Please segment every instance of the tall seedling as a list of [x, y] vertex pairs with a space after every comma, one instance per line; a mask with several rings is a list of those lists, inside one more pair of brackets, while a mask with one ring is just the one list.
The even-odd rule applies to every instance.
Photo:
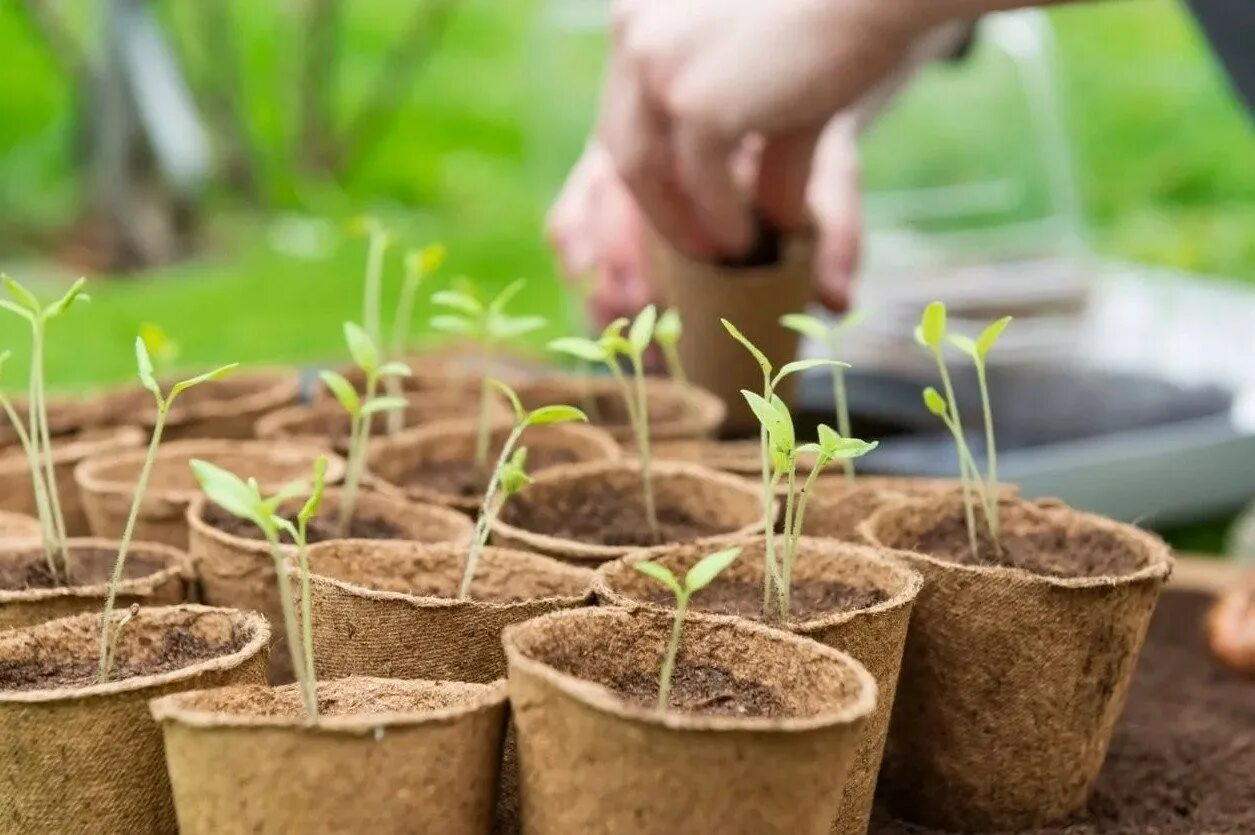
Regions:
[[489, 536], [494, 522], [505, 501], [522, 490], [531, 480], [525, 470], [527, 449], [516, 446], [527, 427], [579, 421], [586, 422], [587, 418], [583, 412], [571, 406], [563, 405], [544, 406], [530, 411], [524, 409], [516, 393], [506, 384], [497, 380], [488, 381], [504, 394], [512, 406], [514, 423], [501, 449], [478, 514], [475, 529], [459, 591], [460, 599], [468, 599], [480, 555]]
[[683, 335], [683, 324], [678, 309], [672, 308], [665, 311], [659, 316], [655, 330], [655, 341], [659, 346], [663, 355], [669, 377], [680, 386], [686, 393], [690, 392], [688, 379], [679, 355], [678, 344]]
[[337, 534], [342, 537], [348, 534], [352, 521], [372, 428], [373, 415], [406, 408], [407, 402], [403, 397], [377, 396], [381, 380], [393, 377], [408, 376], [411, 372], [407, 364], [395, 360], [381, 363], [378, 349], [365, 330], [353, 323], [347, 322], [342, 325], [349, 352], [354, 362], [363, 373], [365, 381], [364, 394], [360, 395], [348, 380], [334, 371], [326, 370], [319, 373], [322, 380], [351, 418], [351, 424], [347, 470], [339, 510]]
[[[478, 340], [486, 371], [498, 344], [515, 339], [544, 327], [546, 319], [536, 316], [511, 316], [506, 313], [506, 306], [527, 284], [521, 278], [507, 286], [485, 305], [470, 289], [462, 290], [454, 289], [433, 293], [432, 302], [450, 312], [431, 318], [432, 327], [443, 332]], [[475, 449], [475, 463], [480, 466], [487, 466], [491, 423], [491, 386], [486, 375], [481, 386], [479, 415]]]
[[[26, 458], [32, 481], [32, 492], [41, 526], [41, 539], [47, 567], [51, 578], [55, 582], [59, 575], [58, 558], [53, 537], [50, 533], [51, 512], [48, 506], [48, 499], [41, 467], [41, 458], [32, 438], [10, 400], [0, 390], [0, 405], [11, 424]], [[0, 371], [11, 355], [7, 350], [0, 354]]]
[[[413, 311], [418, 291], [425, 279], [440, 268], [446, 258], [446, 248], [440, 244], [431, 244], [423, 248], [407, 252], [404, 260], [405, 274], [396, 311], [388, 360], [403, 361], [409, 346], [409, 332], [413, 317]], [[403, 412], [392, 409], [387, 416], [388, 432], [393, 435], [403, 428]], [[400, 396], [402, 392], [399, 377], [391, 376], [384, 381], [389, 396]]]
[[236, 364], [222, 366], [210, 372], [173, 384], [168, 395], [163, 394], [154, 375], [152, 362], [142, 337], [136, 339], [135, 348], [139, 380], [154, 395], [157, 408], [157, 415], [147, 451], [135, 488], [130, 509], [109, 583], [103, 615], [99, 646], [98, 673], [100, 681], [106, 681], [112, 666], [112, 650], [116, 645], [121, 626], [113, 626], [112, 619], [118, 588], [123, 578], [125, 565], [140, 510], [170, 409], [180, 394], [197, 385], [218, 379], [235, 368]]
[[375, 345], [383, 345], [383, 339], [381, 320], [382, 276], [386, 251], [391, 242], [391, 236], [383, 225], [376, 218], [366, 217], [357, 221], [368, 238], [367, 258], [363, 288], [363, 319], [364, 329]]

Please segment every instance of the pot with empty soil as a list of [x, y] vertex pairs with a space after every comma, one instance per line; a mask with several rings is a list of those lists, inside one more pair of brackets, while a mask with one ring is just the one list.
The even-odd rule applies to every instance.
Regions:
[[950, 493], [888, 505], [871, 516], [860, 529], [871, 543], [914, 552], [905, 557], [926, 580], [913, 617], [881, 779], [882, 794], [896, 814], [923, 823], [968, 831], [1034, 828], [1067, 818], [1083, 808], [1106, 753], [1155, 605], [1173, 562], [1166, 545], [1152, 534], [1050, 501], [998, 500], [999, 534], [996, 546], [987, 527], [979, 527], [975, 552], [971, 547], [962, 496]]
[[150, 710], [162, 729], [180, 832], [186, 835], [223, 833], [360, 832], [385, 833], [424, 832], [454, 835], [485, 835], [490, 826], [506, 716], [505, 682], [486, 684], [353, 677], [318, 683], [319, 716], [315, 722], [307, 718], [298, 685], [279, 687], [239, 686], [175, 694], [154, 700]]
[[[119, 542], [101, 539], [73, 538], [67, 541], [67, 563], [56, 578], [50, 572], [43, 549], [37, 539], [0, 545], [0, 629], [20, 627], [87, 612], [99, 612], [103, 607], [119, 548]], [[192, 571], [187, 555], [166, 545], [138, 542], [130, 546], [118, 592], [118, 604], [124, 608], [134, 604], [165, 605], [185, 602], [191, 589]]]
[[[274, 644], [270, 656], [270, 681], [291, 682], [293, 674], [282, 621], [273, 561], [267, 540], [256, 524], [228, 513], [202, 495], [188, 507], [187, 518], [190, 531], [190, 554], [200, 582], [201, 595], [205, 603], [261, 611], [270, 619]], [[444, 507], [414, 503], [378, 493], [359, 493], [348, 530], [342, 533], [337, 526], [342, 490], [328, 490], [323, 502], [324, 514], [310, 520], [307, 535], [310, 543], [340, 540], [360, 541], [367, 551], [382, 540], [403, 540], [421, 543], [458, 543], [461, 548], [471, 538], [472, 524], [464, 515]], [[285, 516], [293, 519], [301, 503], [293, 501], [281, 508]], [[287, 553], [293, 553], [290, 542], [284, 546]]]
[[685, 623], [665, 709], [659, 709], [659, 665], [674, 625], [672, 616], [643, 609], [596, 608], [551, 614], [507, 629], [503, 638], [509, 665], [509, 689], [519, 748], [524, 832], [632, 833], [666, 835], [681, 832], [717, 832], [723, 835], [827, 835], [840, 803], [845, 776], [853, 761], [864, 723], [874, 710], [877, 688], [870, 674], [849, 656], [818, 643], [737, 618], [708, 616]]
[[[188, 549], [189, 535], [186, 510], [201, 492], [188, 465], [192, 459], [206, 460], [257, 479], [262, 488], [276, 488], [305, 478], [322, 449], [304, 444], [251, 441], [213, 440], [187, 440], [166, 445], [157, 453], [150, 477], [150, 486], [141, 505], [134, 536], [137, 540], [165, 543], [181, 549]], [[82, 462], [73, 473], [94, 535], [119, 539], [125, 526], [134, 487], [144, 462], [144, 452], [139, 451], [91, 457]], [[327, 475], [329, 484], [338, 482], [344, 476], [344, 461], [332, 456]]]
[[[487, 454], [480, 457], [476, 451], [478, 428], [476, 420], [449, 420], [377, 439], [368, 453], [367, 468], [373, 476], [398, 489], [413, 500], [434, 502], [471, 513], [480, 505], [501, 448], [512, 430], [509, 425], [494, 425], [490, 433]], [[621, 454], [618, 444], [606, 432], [590, 426], [566, 423], [527, 427], [519, 442], [528, 449], [527, 466], [531, 473], [541, 473], [559, 466], [576, 463], [617, 461]]]
[[[867, 828], [912, 608], [922, 583], [920, 576], [905, 566], [896, 552], [854, 544], [803, 537], [798, 541], [796, 566], [792, 576], [791, 612], [787, 622], [772, 617], [767, 623], [849, 654], [872, 674], [877, 682], [877, 707], [865, 723], [832, 833], [863, 833]], [[741, 541], [742, 553], [715, 581], [693, 595], [687, 609], [690, 619], [714, 615], [763, 620], [764, 541], [761, 536]], [[594, 593], [601, 605], [674, 611], [673, 594], [636, 568], [647, 556], [637, 554], [601, 565], [594, 578]], [[660, 551], [649, 559], [683, 577], [710, 549], [698, 546], [684, 545]]]
[[111, 677], [103, 685], [98, 678], [99, 613], [84, 614], [0, 633], [0, 742], [7, 754], [0, 759], [0, 817], [6, 831], [29, 833], [108, 833], [174, 832], [176, 824], [160, 731], [149, 715], [148, 700], [179, 691], [233, 684], [257, 684], [263, 682], [269, 627], [261, 615], [193, 605], [141, 608], [119, 630]]
[[685, 463], [662, 461], [651, 466], [658, 532], [651, 531], [642, 488], [642, 470], [637, 460], [564, 466], [539, 474], [528, 488], [505, 505], [493, 529], [494, 544], [537, 552], [575, 563], [593, 565], [623, 556], [630, 552], [688, 542], [709, 542], [755, 533], [762, 523], [761, 497], [755, 484], [739, 477]]

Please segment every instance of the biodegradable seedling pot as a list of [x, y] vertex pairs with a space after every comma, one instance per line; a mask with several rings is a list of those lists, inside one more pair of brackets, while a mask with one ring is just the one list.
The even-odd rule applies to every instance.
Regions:
[[[52, 448], [53, 461], [60, 502], [68, 536], [86, 536], [92, 531], [74, 477], [75, 468], [85, 459], [140, 449], [146, 438], [143, 431], [133, 426], [86, 429], [66, 438], [54, 438]], [[20, 445], [13, 445], [0, 450], [0, 509], [35, 516], [37, 511], [28, 459]]]
[[[100, 612], [103, 608], [120, 543], [110, 540], [91, 538], [72, 538], [67, 541], [69, 584], [54, 584], [48, 572], [44, 551], [38, 540], [17, 541], [0, 544], [0, 629], [26, 626], [86, 612]], [[123, 579], [118, 588], [118, 609], [124, 609], [134, 603], [145, 605], [165, 605], [185, 602], [190, 588], [192, 572], [187, 555], [168, 546], [155, 543], [136, 542], [131, 545], [124, 567]]]
[[[468, 405], [473, 409], [477, 406], [483, 378], [483, 370], [467, 367], [446, 356], [422, 354], [407, 357], [403, 360], [410, 369], [410, 375], [396, 378], [402, 394], [438, 394], [451, 393], [466, 396]], [[344, 365], [337, 368], [336, 372], [342, 375], [360, 392], [365, 389], [365, 374], [357, 365]], [[318, 397], [331, 399], [331, 394], [320, 386]]]
[[0, 511], [0, 547], [4, 547], [6, 543], [33, 539], [40, 540], [42, 536], [42, 529], [38, 519], [32, 516], [20, 513], [8, 511]]
[[[211, 383], [184, 391], [170, 410], [163, 433], [163, 440], [208, 439], [248, 439], [253, 437], [254, 424], [263, 415], [296, 402], [300, 394], [300, 380], [296, 371], [289, 369], [246, 369], [236, 371]], [[157, 418], [152, 393], [141, 386], [128, 386], [102, 395], [112, 412], [134, 416], [150, 433]], [[159, 382], [163, 391], [168, 391], [172, 381], [165, 379]]]
[[0, 760], [0, 827], [6, 832], [119, 834], [175, 832], [176, 824], [160, 731], [149, 715], [147, 700], [174, 692], [233, 684], [258, 684], [263, 682], [269, 626], [259, 614], [189, 605], [140, 609], [121, 632], [112, 680], [104, 684], [96, 683], [100, 613], [90, 613], [0, 633], [0, 745], [6, 753]]
[[[270, 655], [270, 681], [291, 682], [293, 675], [270, 548], [259, 529], [250, 522], [232, 516], [202, 495], [193, 501], [186, 514], [190, 532], [190, 553], [200, 581], [202, 599], [209, 604], [262, 611], [272, 623], [273, 644]], [[460, 548], [469, 542], [473, 525], [464, 515], [444, 507], [414, 503], [378, 493], [359, 493], [350, 535], [368, 550], [382, 540], [393, 539], [424, 543], [457, 543]], [[342, 490], [327, 489], [319, 516], [311, 521], [308, 535], [311, 543], [333, 539]], [[299, 509], [301, 502], [293, 502], [289, 508], [292, 515]], [[288, 553], [296, 553], [290, 546], [284, 546]]]
[[492, 540], [495, 544], [537, 552], [580, 564], [598, 564], [638, 550], [651, 550], [681, 542], [712, 543], [753, 533], [762, 526], [762, 498], [757, 485], [736, 476], [681, 462], [656, 462], [651, 468], [663, 541], [652, 542], [645, 514], [640, 465], [636, 460], [562, 466], [538, 475], [532, 484], [506, 504], [493, 528]]
[[[624, 447], [634, 448], [635, 441], [621, 387], [610, 376], [563, 375], [542, 377], [518, 383], [517, 394], [525, 408], [532, 409], [554, 403], [571, 404], [584, 411], [592, 424], [608, 432]], [[667, 379], [650, 377], [645, 380], [651, 441], [704, 438], [715, 434], [723, 421], [725, 412], [724, 403], [709, 392], [693, 385], [685, 386]]]
[[[290, 440], [317, 444], [342, 454], [347, 454], [352, 418], [335, 399], [319, 399], [308, 405], [289, 406], [264, 415], [255, 424], [255, 437], [271, 440]], [[402, 413], [404, 429], [428, 424], [434, 421], [463, 417], [477, 408], [477, 403], [464, 393], [453, 391], [438, 391], [418, 394], [412, 393], [406, 396], [408, 405]], [[378, 413], [372, 420], [372, 438], [384, 438], [389, 416]]]
[[444, 681], [408, 681], [353, 677], [318, 684], [320, 712], [317, 724], [309, 724], [296, 684], [278, 688], [240, 686], [168, 695], [151, 703], [152, 716], [161, 723], [181, 835], [217, 835], [224, 832], [273, 833], [313, 832], [436, 833], [443, 835], [481, 835], [488, 832], [492, 814], [506, 714], [505, 681], [484, 684]]
[[[1063, 819], [1082, 809], [1105, 756], [1154, 607], [1173, 563], [1166, 545], [1156, 537], [1133, 527], [1071, 509], [1055, 501], [1000, 500], [1004, 560], [971, 563], [961, 497], [952, 493], [887, 505], [862, 524], [862, 532], [871, 543], [915, 551], [905, 557], [926, 579], [911, 626], [881, 782], [884, 795], [899, 816], [941, 827], [966, 830], [1030, 829]], [[981, 555], [993, 555], [986, 541]]]
[[[863, 833], [867, 830], [911, 613], [922, 583], [920, 575], [906, 567], [895, 551], [805, 537], [799, 540], [793, 583], [792, 616], [785, 629], [847, 653], [867, 668], [877, 682], [877, 707], [865, 724], [832, 833]], [[742, 554], [710, 585], [695, 594], [689, 605], [690, 617], [701, 618], [708, 614], [733, 615], [761, 620], [764, 542], [761, 536], [742, 541]], [[672, 592], [633, 567], [646, 557], [633, 555], [599, 566], [594, 579], [594, 593], [600, 603], [628, 608], [644, 607], [671, 612], [675, 609]], [[685, 544], [657, 553], [651, 558], [682, 578], [710, 549]]]
[[[193, 459], [202, 459], [229, 471], [257, 479], [263, 491], [272, 491], [293, 482], [307, 480], [316, 459], [324, 450], [306, 444], [231, 440], [189, 440], [162, 445], [156, 455], [148, 490], [143, 498], [134, 535], [137, 540], [167, 543], [181, 549], [188, 549], [189, 536], [186, 512], [188, 505], [202, 493], [188, 464]], [[75, 469], [74, 474], [93, 533], [97, 536], [117, 538], [122, 534], [132, 501], [135, 485], [145, 458], [143, 451], [94, 456], [84, 461]], [[344, 461], [331, 455], [326, 474], [328, 484], [338, 483], [344, 476]]]
[[869, 672], [847, 655], [812, 641], [735, 618], [695, 618], [685, 624], [672, 691], [671, 708], [662, 713], [655, 707], [660, 660], [672, 628], [672, 616], [651, 611], [597, 608], [551, 614], [507, 629], [503, 638], [509, 665], [509, 689], [518, 742], [524, 833], [627, 833], [663, 835], [685, 832], [715, 832], [725, 835], [819, 835], [829, 833], [865, 721], [875, 708], [876, 686]]
[[[494, 426], [490, 441], [490, 452], [486, 465], [480, 466], [473, 462], [478, 422], [473, 419], [443, 421], [378, 439], [371, 444], [366, 466], [373, 476], [415, 500], [433, 502], [473, 513], [479, 508], [499, 452], [510, 432], [510, 426]], [[605, 432], [589, 426], [567, 423], [528, 427], [518, 443], [528, 449], [527, 468], [530, 473], [539, 473], [556, 466], [579, 462], [617, 461], [621, 453], [618, 444]]]

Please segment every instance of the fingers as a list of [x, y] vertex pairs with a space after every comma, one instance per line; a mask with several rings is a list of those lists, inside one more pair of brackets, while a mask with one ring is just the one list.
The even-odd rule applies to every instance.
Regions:
[[689, 125], [676, 127], [671, 136], [679, 182], [696, 216], [696, 220], [712, 239], [720, 254], [734, 256], [745, 252], [752, 243], [754, 232], [748, 201], [734, 179], [733, 166], [735, 143], [729, 143], [711, 133]]
[[764, 145], [761, 153], [756, 188], [758, 206], [763, 215], [781, 232], [797, 232], [812, 228], [811, 212], [807, 202], [807, 187], [811, 178], [812, 164], [819, 136], [817, 130], [803, 130], [773, 138]]
[[602, 191], [602, 184], [606, 178], [614, 176], [608, 159], [600, 148], [591, 143], [568, 176], [546, 219], [546, 236], [558, 259], [561, 270], [568, 279], [577, 280], [592, 270], [596, 259], [595, 236], [592, 224], [598, 214], [597, 207]]
[[816, 295], [821, 304], [836, 312], [844, 311], [849, 305], [852, 286], [859, 262], [862, 232], [861, 202], [855, 125], [852, 119], [839, 116], [826, 127], [816, 147], [809, 181], [806, 188], [807, 202], [815, 223], [817, 240], [815, 258], [816, 280]]

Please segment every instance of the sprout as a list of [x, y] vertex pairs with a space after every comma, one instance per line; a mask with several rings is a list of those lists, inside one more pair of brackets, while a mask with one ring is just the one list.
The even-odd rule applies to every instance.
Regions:
[[[863, 311], [846, 314], [840, 321], [830, 325], [821, 319], [801, 313], [787, 314], [781, 317], [780, 322], [784, 327], [813, 338], [826, 345], [835, 360], [841, 353], [841, 337], [844, 332], [858, 325], [864, 317]], [[841, 437], [851, 437], [851, 423], [845, 385], [845, 366], [835, 364], [832, 370], [834, 405], [837, 421], [837, 430]], [[853, 461], [846, 458], [844, 470], [847, 480], [853, 480], [855, 474]]]
[[148, 448], [136, 484], [130, 509], [109, 583], [102, 621], [98, 670], [100, 682], [107, 681], [110, 665], [109, 627], [116, 601], [118, 588], [124, 575], [124, 567], [144, 496], [170, 409], [181, 393], [200, 384], [219, 379], [238, 366], [231, 364], [173, 384], [168, 395], [163, 394], [154, 375], [153, 366], [143, 339], [136, 337], [135, 348], [139, 379], [143, 386], [153, 394], [157, 408], [157, 415]]
[[[409, 330], [413, 317], [413, 309], [417, 292], [426, 277], [438, 270], [445, 260], [446, 250], [442, 244], [431, 244], [423, 248], [407, 252], [404, 261], [405, 275], [395, 316], [389, 360], [403, 361], [409, 342]], [[403, 427], [402, 411], [393, 410], [388, 413], [388, 433], [395, 434]], [[389, 396], [400, 396], [402, 391], [398, 377], [388, 377], [385, 383]]]
[[139, 613], [140, 607], [138, 603], [132, 603], [128, 611], [121, 616], [111, 630], [109, 630], [107, 621], [103, 629], [110, 632], [105, 664], [99, 678], [102, 683], [108, 681], [116, 661], [117, 647], [124, 629]]
[[[200, 486], [209, 499], [234, 516], [253, 522], [262, 532], [268, 544], [274, 567], [291, 660], [309, 720], [316, 723], [318, 712], [312, 630], [312, 615], [307, 540], [308, 521], [317, 515], [324, 494], [327, 459], [321, 455], [315, 463], [313, 489], [297, 484], [287, 486], [271, 497], [263, 497], [255, 478], [246, 482], [230, 472], [202, 460], [192, 460], [191, 466]], [[299, 632], [290, 580], [284, 568], [284, 557], [279, 538], [280, 529], [289, 534], [296, 544], [300, 576], [301, 623]], [[298, 514], [295, 526], [278, 512], [285, 502], [307, 492], [309, 496]]]
[[363, 294], [363, 321], [366, 332], [375, 345], [382, 345], [381, 318], [381, 305], [382, 275], [385, 253], [391, 242], [391, 235], [378, 219], [371, 217], [362, 217], [355, 224], [368, 238], [368, 245]]
[[678, 352], [678, 344], [683, 334], [682, 321], [678, 310], [672, 308], [665, 311], [658, 319], [655, 331], [655, 340], [662, 351], [669, 375], [674, 381], [688, 391], [689, 383]]
[[[561, 405], [544, 406], [530, 411], [524, 409], [516, 393], [506, 383], [490, 379], [489, 383], [499, 389], [510, 402], [514, 417], [514, 423], [503, 445], [482, 502], [459, 591], [460, 599], [468, 599], [479, 557], [504, 502], [522, 490], [531, 480], [525, 471], [527, 448], [515, 448], [524, 431], [529, 427], [577, 421], [586, 422], [587, 418], [583, 412], [571, 406]], [[501, 502], [496, 501], [498, 489], [504, 494]]]
[[407, 376], [412, 372], [405, 363], [394, 360], [381, 364], [378, 349], [365, 330], [353, 323], [347, 322], [342, 326], [351, 358], [364, 375], [365, 381], [364, 395], [360, 395], [348, 380], [334, 371], [326, 370], [319, 373], [322, 380], [351, 418], [348, 461], [344, 489], [340, 503], [337, 532], [340, 537], [348, 534], [353, 517], [374, 414], [407, 408], [407, 401], [400, 397], [376, 396], [380, 381], [390, 377]]
[[[40, 464], [40, 456], [29, 433], [25, 429], [11, 402], [0, 391], [0, 406], [12, 425], [27, 459], [28, 465], [32, 480], [32, 490], [41, 526], [41, 537], [46, 562], [51, 578], [55, 581], [59, 573], [56, 559], [53, 529], [50, 524], [52, 519], [46, 488]], [[0, 354], [0, 370], [12, 353], [7, 350]]]
[[159, 378], [169, 374], [181, 352], [181, 346], [169, 336], [160, 326], [153, 323], [145, 323], [140, 326], [139, 336], [144, 342], [149, 355]]
[[634, 564], [635, 569], [658, 581], [672, 591], [675, 596], [675, 615], [672, 630], [663, 657], [659, 678], [658, 711], [665, 711], [668, 707], [671, 684], [682, 636], [684, 621], [689, 603], [693, 594], [707, 586], [733, 562], [743, 550], [739, 547], [734, 547], [705, 556], [688, 570], [681, 585], [673, 572], [661, 564], [649, 561], [642, 561]]
[[[498, 343], [520, 337], [543, 327], [547, 323], [544, 318], [536, 316], [510, 316], [505, 313], [506, 306], [527, 284], [522, 278], [504, 288], [486, 305], [469, 290], [449, 290], [433, 293], [432, 302], [451, 312], [431, 318], [431, 326], [437, 330], [479, 340], [486, 367], [492, 356], [493, 350]], [[475, 451], [475, 463], [483, 467], [488, 462], [491, 407], [491, 387], [486, 376], [481, 385], [479, 420]]]

